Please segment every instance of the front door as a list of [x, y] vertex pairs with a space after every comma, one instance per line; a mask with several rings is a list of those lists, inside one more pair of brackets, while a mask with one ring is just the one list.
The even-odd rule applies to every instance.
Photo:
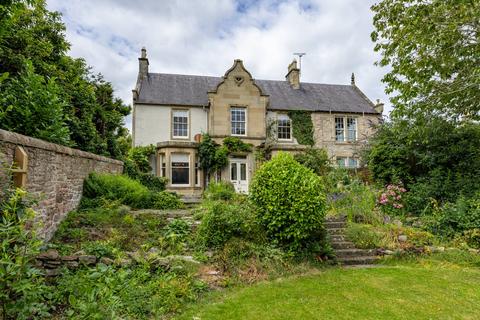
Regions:
[[248, 193], [248, 174], [247, 159], [230, 159], [230, 179], [234, 187], [236, 192], [241, 193]]

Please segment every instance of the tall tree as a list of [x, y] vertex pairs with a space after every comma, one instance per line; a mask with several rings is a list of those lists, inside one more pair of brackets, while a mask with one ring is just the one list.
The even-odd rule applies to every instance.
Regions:
[[395, 107], [391, 117], [411, 117], [419, 113], [441, 115], [450, 119], [480, 119], [480, 1], [476, 0], [384, 0], [371, 7], [375, 14], [373, 22], [375, 29], [371, 36], [376, 45], [375, 50], [381, 53], [382, 57], [378, 65], [392, 67], [382, 80], [387, 84], [386, 92], [394, 95], [392, 101]]
[[[122, 158], [125, 147], [119, 145], [124, 142], [128, 132], [123, 126], [123, 118], [130, 113], [130, 107], [114, 96], [112, 85], [99, 75], [94, 75], [83, 59], [75, 59], [67, 55], [70, 46], [65, 37], [65, 27], [58, 12], [51, 12], [47, 10], [44, 0], [9, 0], [0, 4], [0, 73], [5, 79], [0, 87], [4, 98], [0, 100], [0, 115], [5, 121], [0, 121], [0, 128], [34, 136], [50, 141], [72, 146], [87, 151], [118, 158]], [[54, 99], [56, 107], [48, 109], [41, 93], [36, 93], [30, 97], [37, 100], [21, 107], [20, 98], [13, 104], [11, 94], [9, 100], [5, 99], [7, 90], [14, 90], [10, 84], [15, 83], [26, 86], [18, 91], [32, 92], [29, 86], [35, 84], [37, 90], [42, 86]], [[38, 119], [49, 119], [49, 110], [57, 110], [58, 114], [56, 118], [59, 122], [56, 127], [41, 121], [31, 122], [29, 130], [21, 123], [20, 114], [26, 115], [31, 105], [35, 105]], [[63, 137], [63, 126], [67, 127], [68, 137]], [[42, 126], [48, 126], [50, 130], [45, 131]], [[60, 132], [53, 132], [52, 128], [58, 128]], [[41, 109], [42, 102], [45, 107]], [[26, 98], [26, 94], [20, 97]], [[57, 107], [61, 106], [60, 112]]]

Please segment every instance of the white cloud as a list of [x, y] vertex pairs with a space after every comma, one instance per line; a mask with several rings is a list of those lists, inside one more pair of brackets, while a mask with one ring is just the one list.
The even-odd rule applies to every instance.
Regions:
[[[75, 57], [83, 57], [95, 72], [100, 72], [114, 85], [117, 94], [127, 103], [131, 103], [131, 91], [136, 81], [140, 48], [146, 46], [152, 72], [160, 72], [211, 75], [222, 76], [236, 58], [240, 58], [256, 79], [284, 79], [287, 66], [293, 57], [292, 52], [307, 52], [302, 61], [302, 81], [328, 83], [349, 84], [351, 72], [355, 72], [357, 85], [372, 100], [379, 98], [387, 104], [387, 110], [391, 110], [384, 92], [384, 86], [380, 81], [385, 71], [372, 65], [379, 57], [373, 50], [373, 44], [370, 40], [372, 14], [369, 9], [375, 0], [347, 0], [277, 1], [273, 0], [255, 1], [214, 0], [208, 1], [163, 1], [147, 0], [139, 1], [117, 0], [47, 0], [49, 9], [62, 12], [67, 28], [67, 38], [72, 45], [70, 54]], [[127, 127], [132, 126], [127, 118]]]

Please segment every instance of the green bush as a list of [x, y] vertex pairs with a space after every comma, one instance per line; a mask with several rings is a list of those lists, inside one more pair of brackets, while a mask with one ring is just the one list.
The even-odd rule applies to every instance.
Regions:
[[480, 228], [473, 228], [475, 229], [470, 229], [463, 232], [462, 238], [464, 239], [468, 246], [471, 246], [469, 247], [480, 249]]
[[235, 196], [235, 191], [234, 187], [232, 183], [228, 182], [220, 181], [222, 182], [214, 183], [210, 183], [205, 191], [203, 195], [205, 199], [212, 200], [230, 200], [234, 198]]
[[425, 118], [419, 117], [418, 119], [397, 121], [382, 125], [370, 141], [368, 150], [365, 155], [366, 161], [374, 179], [383, 185], [401, 182], [408, 191], [406, 202], [406, 210], [414, 215], [431, 214], [428, 210], [432, 198], [442, 204], [449, 202], [454, 202], [461, 196], [471, 197], [480, 190], [480, 149], [477, 144], [480, 139], [480, 124], [464, 122], [457, 123], [438, 117], [431, 117]]
[[35, 257], [39, 252], [41, 243], [35, 235], [32, 228], [25, 227], [33, 218], [35, 213], [31, 208], [33, 203], [28, 200], [26, 192], [20, 189], [7, 191], [5, 195], [5, 199], [0, 202], [0, 313], [0, 319], [28, 319], [48, 316], [47, 297], [52, 294], [45, 284], [44, 278], [39, 270], [34, 267]]
[[258, 218], [261, 224], [265, 229], [268, 237], [276, 243], [293, 252], [298, 252], [304, 249], [312, 239], [312, 236], [322, 229], [326, 207], [325, 188], [321, 178], [312, 171], [295, 161], [292, 155], [285, 153], [280, 153], [271, 160], [263, 164], [257, 171], [253, 179], [250, 189], [250, 198], [257, 208]]
[[294, 155], [295, 160], [308, 168], [312, 169], [315, 173], [322, 176], [327, 174], [331, 168], [330, 165], [330, 160], [327, 153], [325, 149], [321, 149], [312, 147], [309, 147], [306, 151]]
[[349, 221], [360, 223], [378, 224], [383, 222], [382, 216], [376, 207], [377, 195], [377, 191], [372, 187], [366, 185], [358, 180], [354, 180], [349, 184], [343, 187], [341, 193], [331, 194], [329, 198], [329, 215], [339, 216], [340, 215], [346, 215]]
[[183, 203], [176, 194], [170, 192], [164, 191], [156, 193], [153, 196], [153, 208], [161, 210], [170, 209], [179, 209], [184, 207]]
[[382, 247], [382, 241], [383, 237], [380, 233], [375, 230], [375, 228], [370, 225], [353, 223], [349, 223], [346, 233], [347, 238], [353, 242], [357, 248], [370, 249]]
[[439, 234], [444, 236], [451, 237], [458, 233], [461, 233], [473, 229], [480, 229], [480, 192], [471, 198], [461, 197], [454, 203], [447, 203], [436, 211], [428, 226], [433, 233]]
[[152, 273], [148, 265], [142, 265], [132, 268], [122, 268], [118, 269], [99, 264], [94, 268], [75, 271], [66, 271], [64, 275], [58, 279], [57, 290], [62, 293], [65, 317], [69, 319], [158, 319], [163, 318], [166, 314], [177, 311], [183, 304], [195, 300], [201, 291], [205, 290], [205, 285], [188, 275], [180, 276], [174, 274]]
[[217, 248], [222, 246], [230, 239], [234, 237], [241, 237], [251, 239], [257, 237], [261, 233], [255, 219], [254, 211], [246, 200], [241, 200], [240, 202], [234, 203], [229, 203], [221, 201], [206, 201], [200, 209], [202, 216], [202, 220], [197, 232], [197, 239], [199, 244], [204, 247], [211, 248]]
[[133, 208], [145, 208], [168, 209], [178, 208], [182, 206], [181, 201], [173, 194], [164, 191], [160, 192], [153, 192], [139, 182], [123, 175], [100, 174], [92, 173], [84, 182], [82, 207], [93, 207], [98, 206], [103, 200], [118, 201]]
[[168, 179], [162, 177], [158, 177], [152, 174], [152, 169], [150, 165], [149, 157], [155, 154], [155, 148], [152, 144], [148, 146], [139, 146], [131, 148], [128, 153], [127, 157], [124, 162], [124, 173], [129, 177], [138, 181], [152, 191], [159, 192], [164, 190], [167, 183]]

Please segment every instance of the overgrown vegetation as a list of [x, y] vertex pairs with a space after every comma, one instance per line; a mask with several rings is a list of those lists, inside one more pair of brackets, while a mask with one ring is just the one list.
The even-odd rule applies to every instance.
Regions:
[[31, 208], [32, 202], [27, 196], [26, 192], [20, 189], [10, 189], [5, 192], [0, 203], [0, 319], [29, 319], [33, 317], [44, 317], [49, 316], [47, 302], [52, 293], [46, 285], [45, 280], [40, 271], [34, 267], [34, 257], [39, 253], [41, 243], [30, 226], [35, 213]]
[[383, 80], [387, 86], [386, 92], [394, 94], [392, 101], [395, 107], [390, 115], [391, 121], [381, 126], [372, 140], [366, 158], [374, 179], [381, 184], [402, 184], [407, 191], [402, 197], [404, 208], [401, 213], [405, 220], [416, 216], [418, 224], [437, 235], [450, 240], [463, 238], [475, 246], [478, 226], [475, 222], [478, 193], [480, 189], [480, 150], [477, 145], [480, 138], [478, 92], [479, 77], [473, 76], [480, 71], [478, 60], [480, 49], [477, 35], [479, 7], [478, 3], [453, 1], [385, 0], [371, 7], [374, 13], [372, 40], [376, 43], [375, 50], [383, 55], [377, 64], [390, 67]]
[[128, 150], [127, 156], [124, 160], [124, 173], [131, 178], [136, 180], [152, 191], [157, 192], [164, 191], [167, 183], [167, 178], [163, 177], [159, 177], [153, 174], [153, 169], [150, 164], [150, 157], [155, 154], [155, 146], [150, 145], [148, 146], [139, 146], [133, 147]]
[[223, 141], [223, 145], [217, 144], [207, 133], [202, 134], [202, 139], [198, 148], [198, 151], [200, 166], [205, 174], [205, 182], [209, 181], [211, 177], [211, 174], [225, 167], [228, 163], [228, 156], [233, 153], [241, 153], [250, 152], [252, 149], [252, 145], [246, 143], [237, 137], [226, 137]]
[[324, 176], [330, 171], [331, 167], [330, 160], [327, 153], [325, 149], [321, 149], [312, 147], [310, 147], [303, 152], [297, 153], [294, 156], [295, 160], [306, 167], [312, 169], [316, 174], [320, 176]]
[[92, 173], [84, 182], [84, 188], [81, 206], [85, 208], [90, 208], [100, 206], [104, 200], [112, 201], [116, 201], [121, 204], [127, 205], [133, 208], [140, 208], [173, 209], [182, 207], [182, 202], [176, 195], [165, 191], [158, 192], [152, 191], [137, 181], [123, 175], [102, 174]]

